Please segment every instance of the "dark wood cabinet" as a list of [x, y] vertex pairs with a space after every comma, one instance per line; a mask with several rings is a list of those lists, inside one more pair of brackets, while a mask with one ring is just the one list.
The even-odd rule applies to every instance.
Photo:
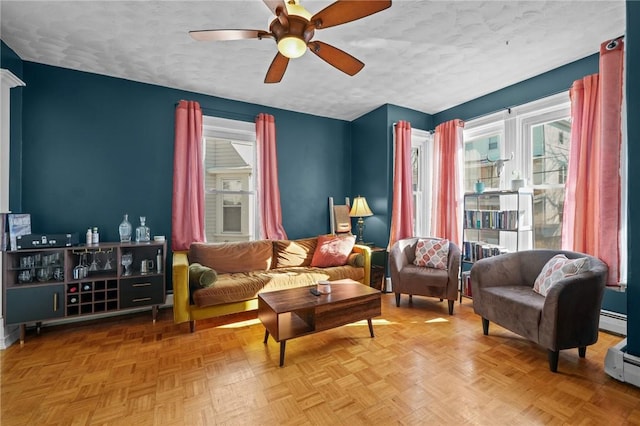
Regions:
[[60, 284], [35, 287], [13, 288], [8, 290], [5, 294], [6, 305], [11, 306], [16, 308], [6, 310], [6, 316], [5, 320], [7, 324], [16, 324], [39, 321], [46, 319], [62, 318], [64, 315], [64, 286]]
[[[3, 252], [3, 281], [5, 321], [7, 325], [19, 324], [21, 328], [21, 342], [23, 342], [26, 324], [32, 322], [39, 323], [46, 320], [83, 317], [134, 308], [151, 307], [155, 322], [158, 305], [165, 304], [166, 292], [166, 241], [141, 243], [103, 243], [70, 247], [29, 249]], [[123, 265], [123, 258], [131, 260], [127, 269]]]
[[150, 305], [158, 305], [164, 303], [164, 293], [163, 276], [157, 276], [141, 277], [122, 279], [120, 283], [120, 304], [121, 308], [127, 308]]

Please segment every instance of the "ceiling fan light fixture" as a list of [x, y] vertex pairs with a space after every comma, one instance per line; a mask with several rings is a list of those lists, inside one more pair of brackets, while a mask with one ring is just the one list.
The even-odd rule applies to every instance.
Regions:
[[307, 46], [305, 42], [301, 38], [294, 36], [286, 36], [279, 40], [277, 44], [279, 52], [286, 57], [291, 59], [300, 57], [306, 52]]
[[300, 5], [298, 0], [291, 0], [286, 3], [287, 15], [294, 15], [299, 16], [309, 21], [310, 21], [313, 15], [302, 6]]

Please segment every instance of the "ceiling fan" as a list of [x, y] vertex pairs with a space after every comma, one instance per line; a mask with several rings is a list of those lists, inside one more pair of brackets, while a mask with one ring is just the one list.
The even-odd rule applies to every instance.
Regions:
[[224, 41], [231, 40], [272, 38], [277, 42], [278, 51], [267, 72], [264, 83], [276, 83], [280, 82], [286, 70], [290, 59], [302, 56], [307, 48], [326, 62], [343, 72], [352, 76], [359, 72], [365, 66], [362, 62], [345, 52], [326, 43], [311, 40], [317, 30], [339, 25], [363, 18], [381, 11], [391, 6], [391, 1], [360, 1], [338, 0], [314, 15], [309, 12], [295, 0], [263, 0], [276, 17], [270, 24], [269, 31], [242, 29], [221, 29], [190, 31], [189, 33], [192, 38], [199, 41]]

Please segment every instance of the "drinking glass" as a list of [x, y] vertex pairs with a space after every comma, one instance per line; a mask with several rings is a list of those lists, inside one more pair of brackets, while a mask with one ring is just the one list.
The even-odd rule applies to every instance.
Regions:
[[126, 276], [131, 275], [131, 271], [130, 268], [133, 262], [133, 257], [131, 253], [126, 253], [122, 255], [122, 257], [121, 262], [125, 269], [124, 275]]

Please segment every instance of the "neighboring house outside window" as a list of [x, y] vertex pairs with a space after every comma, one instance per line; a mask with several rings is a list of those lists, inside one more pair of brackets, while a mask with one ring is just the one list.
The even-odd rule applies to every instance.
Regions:
[[256, 174], [256, 139], [254, 123], [208, 117], [204, 117], [203, 122], [205, 210], [205, 233], [207, 242], [226, 242], [255, 240], [257, 234], [256, 227], [257, 222], [255, 178]]
[[[556, 95], [473, 120], [467, 121], [464, 129], [465, 163], [464, 191], [470, 192], [474, 191], [474, 184], [478, 179], [484, 182], [486, 190], [510, 189], [512, 178], [525, 178], [528, 186], [534, 190], [534, 234], [535, 248], [560, 249], [566, 175], [569, 154], [570, 134], [570, 104], [568, 92]], [[504, 170], [499, 178], [493, 165], [496, 159], [506, 159]]]

